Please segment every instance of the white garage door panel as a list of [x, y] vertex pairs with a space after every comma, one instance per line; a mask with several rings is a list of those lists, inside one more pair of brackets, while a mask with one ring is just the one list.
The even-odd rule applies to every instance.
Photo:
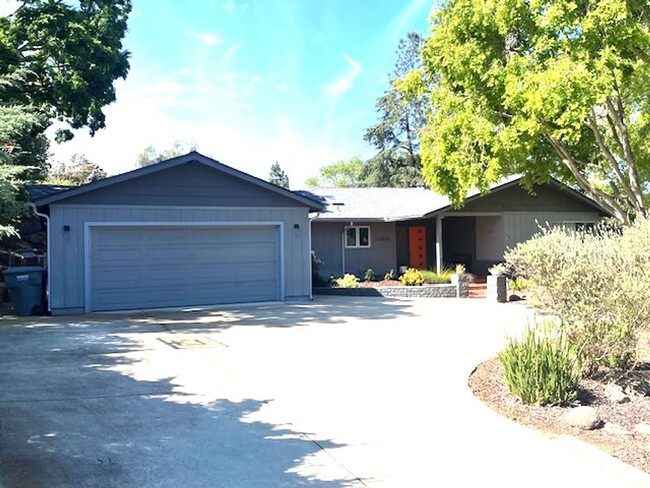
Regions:
[[90, 301], [92, 310], [110, 310], [277, 300], [279, 296], [279, 251], [277, 227], [272, 226], [230, 227], [97, 227], [91, 229]]

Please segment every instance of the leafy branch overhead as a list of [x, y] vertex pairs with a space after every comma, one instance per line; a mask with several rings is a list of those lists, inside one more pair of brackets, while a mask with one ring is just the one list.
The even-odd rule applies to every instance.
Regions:
[[650, 5], [646, 2], [619, 0], [597, 0], [590, 2], [571, 0], [517, 0], [510, 2], [495, 0], [450, 0], [433, 17], [432, 32], [423, 49], [423, 66], [404, 76], [397, 86], [408, 96], [429, 96], [429, 118], [420, 136], [425, 181], [436, 190], [447, 193], [458, 205], [473, 186], [484, 189], [504, 176], [521, 172], [527, 185], [555, 176], [578, 187], [621, 221], [628, 222], [634, 214], [647, 215], [650, 167]]
[[[105, 126], [105, 117], [101, 109], [115, 100], [114, 80], [126, 77], [129, 68], [128, 53], [122, 49], [122, 40], [127, 28], [127, 19], [131, 9], [131, 0], [80, 0], [77, 8], [59, 0], [24, 0], [12, 15], [0, 18], [0, 75], [9, 76], [21, 73], [22, 83], [3, 92], [3, 102], [31, 106], [38, 110], [49, 120], [57, 119], [73, 129], [88, 127], [92, 135]], [[58, 138], [64, 140], [71, 138], [69, 129], [59, 129]]]

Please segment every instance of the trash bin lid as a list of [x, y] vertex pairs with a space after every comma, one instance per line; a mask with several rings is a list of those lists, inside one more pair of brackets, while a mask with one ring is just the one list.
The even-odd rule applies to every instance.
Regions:
[[45, 267], [33, 266], [22, 266], [18, 267], [11, 267], [3, 271], [4, 276], [8, 275], [21, 274], [33, 272], [39, 272], [45, 271]]

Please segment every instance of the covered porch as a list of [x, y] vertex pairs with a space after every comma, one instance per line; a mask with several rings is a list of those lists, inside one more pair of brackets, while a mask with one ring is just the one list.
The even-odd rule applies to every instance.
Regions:
[[504, 217], [502, 213], [471, 213], [449, 212], [436, 214], [426, 218], [409, 220], [396, 223], [396, 247], [398, 268], [404, 266], [419, 269], [432, 269], [439, 273], [446, 268], [453, 268], [458, 264], [463, 264], [467, 272], [483, 277], [487, 275], [489, 267], [503, 260], [506, 244]]

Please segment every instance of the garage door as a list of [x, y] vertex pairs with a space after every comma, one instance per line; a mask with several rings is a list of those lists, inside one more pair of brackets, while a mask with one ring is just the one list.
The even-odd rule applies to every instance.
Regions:
[[279, 251], [277, 226], [233, 226], [223, 227], [193, 226], [189, 227], [92, 227], [90, 233], [90, 287], [88, 301], [90, 310], [97, 311], [267, 301], [280, 299]]

